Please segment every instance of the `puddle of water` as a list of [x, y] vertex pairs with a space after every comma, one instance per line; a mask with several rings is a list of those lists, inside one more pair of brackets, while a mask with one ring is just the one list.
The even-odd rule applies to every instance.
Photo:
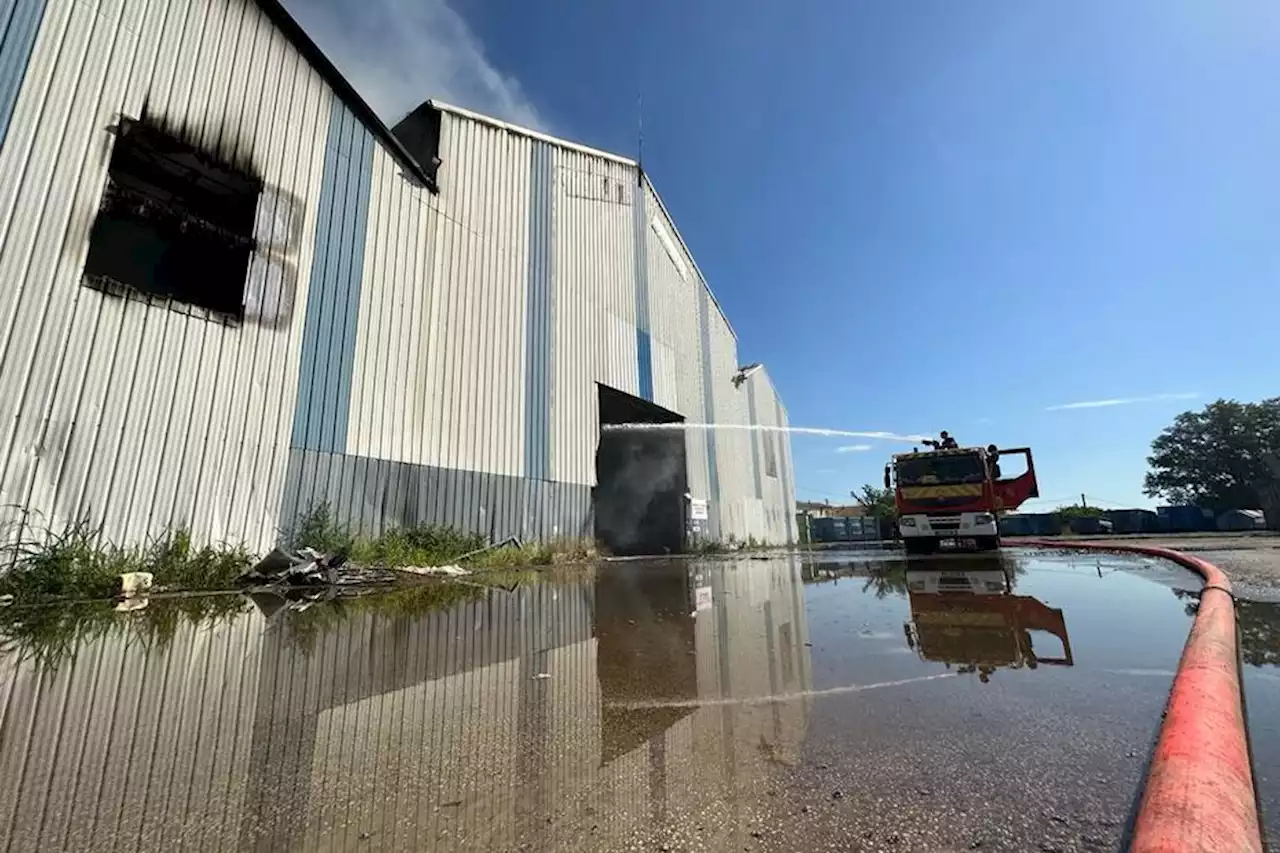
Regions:
[[[631, 562], [499, 590], [444, 584], [302, 610], [259, 608], [240, 598], [160, 603], [128, 615], [99, 610], [0, 616], [0, 850], [432, 850], [805, 849], [824, 846], [1007, 850], [1119, 844], [1188, 626], [1195, 578], [1141, 561], [1041, 559], [1028, 554], [952, 556], [910, 564], [878, 550], [802, 559]], [[1277, 624], [1269, 610], [1246, 645], [1275, 673]], [[1280, 734], [1254, 732], [1258, 759], [1275, 755]], [[1249, 711], [1280, 719], [1273, 693]]]

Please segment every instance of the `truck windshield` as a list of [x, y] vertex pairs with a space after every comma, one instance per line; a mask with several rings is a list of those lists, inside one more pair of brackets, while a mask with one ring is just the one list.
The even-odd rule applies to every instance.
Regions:
[[977, 483], [983, 482], [985, 478], [983, 462], [978, 454], [929, 456], [899, 460], [896, 466], [898, 485]]

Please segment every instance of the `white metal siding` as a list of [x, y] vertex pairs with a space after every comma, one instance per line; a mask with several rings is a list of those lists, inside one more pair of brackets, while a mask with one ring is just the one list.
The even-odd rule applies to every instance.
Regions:
[[[0, 369], [0, 503], [23, 505], [35, 513], [34, 524], [53, 527], [87, 514], [114, 539], [137, 539], [175, 524], [188, 524], [207, 537], [264, 544], [273, 537], [295, 386], [297, 347], [311, 253], [309, 200], [315, 198], [330, 95], [318, 76], [248, 0], [105, 0], [49, 3], [0, 156], [0, 279], [8, 283], [0, 297], [0, 324], [6, 339]], [[274, 198], [297, 205], [297, 244], [278, 248], [272, 274], [298, 283], [291, 316], [278, 324], [248, 322], [237, 329], [80, 287], [88, 235], [105, 182], [112, 138], [106, 130], [122, 114], [138, 117], [145, 107], [148, 115], [178, 134], [261, 176]]]
[[[768, 535], [770, 541], [787, 541], [795, 538], [793, 529], [795, 512], [794, 483], [789, 434], [782, 431], [763, 430], [759, 432], [760, 450], [760, 479], [762, 487], [762, 501]], [[755, 395], [757, 422], [772, 427], [785, 427], [789, 425], [785, 410], [781, 405], [775, 388], [766, 370], [762, 369], [753, 374], [747, 381], [752, 384]], [[777, 476], [768, 476], [765, 470], [765, 442], [774, 442]]]
[[[704, 286], [692, 261], [677, 241], [676, 247], [684, 264], [684, 276], [661, 243], [652, 225], [655, 217], [664, 228], [671, 227], [648, 179], [643, 183], [646, 196], [646, 246], [654, 359], [656, 402], [684, 416], [688, 423], [703, 424], [703, 379], [700, 353], [699, 290]], [[686, 444], [689, 490], [696, 498], [707, 499], [710, 491], [705, 436], [699, 429], [686, 432]]]
[[[706, 284], [654, 190], [632, 163], [459, 114], [444, 113], [439, 196], [406, 179], [402, 167], [343, 106], [323, 79], [250, 0], [48, 0], [0, 150], [0, 471], [0, 525], [25, 516], [33, 526], [55, 528], [82, 517], [102, 524], [109, 539], [136, 541], [185, 524], [202, 540], [233, 540], [264, 549], [292, 519], [279, 517], [288, 476], [297, 501], [339, 492], [366, 517], [383, 511], [391, 477], [399, 506], [465, 502], [456, 524], [501, 514], [541, 529], [565, 529], [587, 498], [554, 489], [592, 485], [598, 428], [596, 383], [644, 396], [696, 423], [704, 422], [709, 391], [717, 422], [745, 423], [745, 405], [730, 380], [737, 365], [736, 339], [713, 299], [706, 314], [712, 375], [704, 376], [700, 306]], [[238, 328], [81, 286], [89, 233], [104, 189], [113, 138], [106, 130], [122, 115], [138, 117], [145, 113], [170, 132], [261, 178], [264, 185], [247, 288], [248, 317]], [[757, 535], [758, 512], [747, 436], [688, 432], [689, 487], [695, 496], [715, 499], [729, 535]], [[315, 297], [351, 299], [340, 319], [354, 326], [332, 350], [305, 325], [315, 256], [320, 221], [340, 222], [348, 279]], [[368, 218], [355, 225], [322, 191], [336, 127], [342, 130], [349, 170], [366, 169], [351, 186]], [[307, 410], [322, 418], [324, 442], [294, 428], [300, 381], [307, 383]], [[445, 487], [407, 499], [404, 466], [418, 466]], [[452, 490], [454, 472], [506, 478], [498, 481]], [[781, 490], [765, 494], [766, 516], [775, 518], [790, 496]], [[713, 495], [707, 447], [715, 443], [721, 495]], [[327, 357], [321, 394], [308, 368]], [[771, 385], [760, 411], [773, 410]]]
[[524, 366], [529, 140], [479, 123], [446, 117], [442, 126], [441, 156], [446, 163], [439, 197], [404, 181], [399, 163], [380, 147], [376, 152], [350, 418], [349, 453], [388, 460], [498, 474], [523, 474]]
[[523, 391], [528, 169], [530, 141], [478, 123], [447, 120], [442, 125], [441, 155], [451, 164], [443, 177], [439, 204], [442, 212], [432, 284], [438, 284], [430, 322], [432, 387], [438, 388], [426, 419], [439, 430], [435, 464], [452, 469], [521, 473]]
[[639, 393], [636, 338], [636, 286], [634, 271], [633, 210], [636, 188], [636, 170], [613, 161], [560, 147], [554, 155], [553, 216], [555, 311], [553, 346], [552, 413], [552, 477], [557, 481], [590, 485], [595, 482], [594, 460], [598, 433], [598, 383], [635, 395]]

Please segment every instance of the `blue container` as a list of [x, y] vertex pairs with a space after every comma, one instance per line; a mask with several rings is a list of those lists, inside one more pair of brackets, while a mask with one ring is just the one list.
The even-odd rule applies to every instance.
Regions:
[[834, 519], [828, 518], [812, 518], [810, 524], [810, 535], [814, 542], [830, 542], [837, 541], [835, 537]]
[[1025, 514], [1024, 516], [1030, 529], [1030, 535], [1037, 536], [1053, 536], [1061, 533], [1061, 522], [1058, 516], [1052, 513]]
[[1155, 512], [1141, 509], [1125, 509], [1105, 511], [1103, 516], [1113, 523], [1113, 533], [1141, 533], [1156, 532], [1161, 529], [1159, 516]]
[[1170, 506], [1157, 508], [1161, 529], [1168, 532], [1194, 532], [1216, 530], [1216, 517], [1212, 511], [1198, 506]]
[[1070, 526], [1072, 532], [1083, 535], [1092, 535], [1108, 533], [1112, 532], [1113, 526], [1109, 521], [1099, 517], [1079, 517], [1071, 519]]
[[1028, 536], [1033, 535], [1031, 522], [1026, 515], [1018, 515], [1016, 516], [1008, 516], [1001, 518], [999, 526], [1001, 535], [1006, 536]]

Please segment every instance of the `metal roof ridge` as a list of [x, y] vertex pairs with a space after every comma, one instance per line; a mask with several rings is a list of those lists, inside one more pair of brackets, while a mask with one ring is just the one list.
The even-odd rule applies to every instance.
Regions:
[[504, 130], [588, 155], [605, 159], [636, 169], [639, 165], [635, 160], [568, 140], [543, 132], [445, 102], [431, 97], [426, 102], [435, 109]]

